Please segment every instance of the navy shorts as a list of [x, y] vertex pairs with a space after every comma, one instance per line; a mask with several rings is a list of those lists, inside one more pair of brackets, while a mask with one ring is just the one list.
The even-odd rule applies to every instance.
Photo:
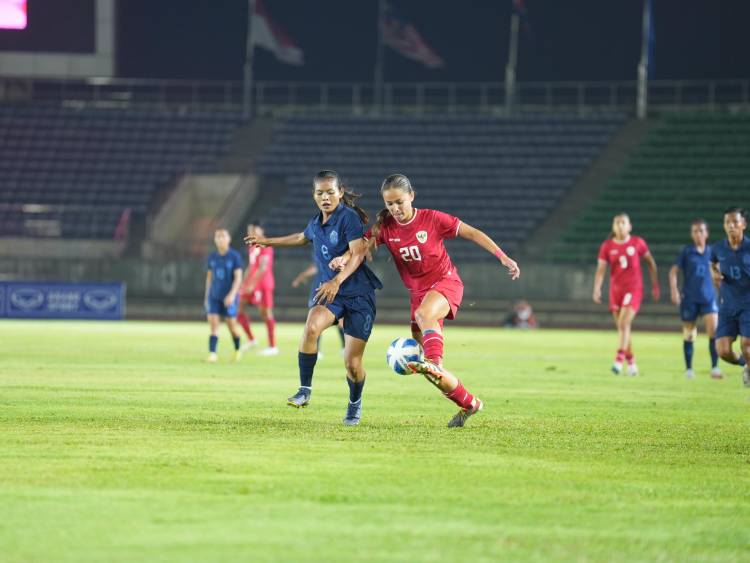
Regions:
[[719, 311], [719, 318], [715, 338], [729, 337], [733, 339], [739, 335], [750, 339], [750, 307], [740, 308], [734, 308], [722, 306]]
[[236, 297], [233, 302], [229, 307], [225, 306], [223, 298], [219, 299], [209, 297], [206, 303], [206, 314], [215, 314], [224, 317], [228, 317], [232, 318], [236, 317], [238, 310], [238, 305], [239, 299]]
[[374, 291], [368, 294], [350, 297], [343, 297], [337, 294], [332, 303], [324, 305], [335, 315], [336, 322], [343, 317], [343, 330], [344, 334], [366, 341], [368, 340], [371, 333], [376, 314], [376, 302]]
[[707, 314], [717, 313], [719, 309], [716, 300], [701, 303], [682, 299], [680, 306], [680, 314], [682, 321], [689, 322], [694, 322], [698, 317], [702, 317]]

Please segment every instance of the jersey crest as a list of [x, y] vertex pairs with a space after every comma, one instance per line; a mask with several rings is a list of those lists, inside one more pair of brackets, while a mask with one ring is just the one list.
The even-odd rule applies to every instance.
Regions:
[[338, 232], [334, 230], [332, 231], [331, 231], [329, 236], [331, 244], [335, 245], [338, 243], [339, 237]]
[[630, 256], [634, 256], [636, 251], [634, 247], [632, 246], [628, 246], [626, 250], [627, 254]]
[[416, 233], [416, 237], [419, 243], [424, 244], [427, 240], [428, 236], [427, 231], [423, 230]]

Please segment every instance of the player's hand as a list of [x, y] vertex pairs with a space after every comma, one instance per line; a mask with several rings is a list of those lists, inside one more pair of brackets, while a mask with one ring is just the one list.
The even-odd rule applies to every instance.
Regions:
[[508, 269], [508, 273], [511, 279], [514, 280], [518, 279], [520, 276], [520, 269], [515, 261], [511, 259], [506, 257], [501, 263]]
[[313, 299], [313, 302], [319, 305], [331, 304], [338, 292], [341, 283], [335, 278], [334, 278], [320, 285]]
[[233, 303], [236, 297], [236, 295], [231, 293], [224, 298], [224, 304], [226, 307], [230, 307]]
[[348, 258], [345, 254], [332, 259], [329, 263], [329, 268], [335, 271], [339, 271], [343, 270], [348, 262]]
[[245, 236], [243, 240], [247, 246], [253, 246], [264, 247], [268, 246], [267, 238], [262, 236]]
[[674, 305], [679, 306], [681, 302], [681, 297], [678, 290], [672, 290], [671, 293], [671, 300]]
[[293, 288], [297, 288], [305, 282], [305, 278], [302, 276], [299, 276], [295, 277], [291, 284]]
[[659, 302], [661, 294], [660, 288], [658, 284], [654, 284], [652, 287], [652, 295], [655, 302]]
[[722, 273], [718, 270], [714, 268], [711, 269], [714, 283], [718, 285], [723, 281], [723, 277]]
[[600, 304], [601, 304], [601, 288], [595, 288], [593, 292], [592, 298], [595, 303]]

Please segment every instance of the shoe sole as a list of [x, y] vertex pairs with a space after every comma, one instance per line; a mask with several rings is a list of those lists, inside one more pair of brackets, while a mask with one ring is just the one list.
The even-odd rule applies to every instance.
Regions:
[[308, 406], [309, 402], [304, 403], [302, 404], [298, 404], [294, 402], [288, 400], [287, 405], [298, 409], [302, 408], [306, 408]]
[[434, 383], [438, 382], [443, 379], [443, 374], [439, 371], [434, 371], [428, 367], [424, 364], [418, 364], [414, 366], [407, 364], [407, 368], [414, 374], [420, 374], [429, 377]]
[[345, 420], [342, 421], [344, 425], [349, 426], [355, 426], [359, 425], [360, 421], [359, 419], [353, 422], [347, 422], [346, 418]]

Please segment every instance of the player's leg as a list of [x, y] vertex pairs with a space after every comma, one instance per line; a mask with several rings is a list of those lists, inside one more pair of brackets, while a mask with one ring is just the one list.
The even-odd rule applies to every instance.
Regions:
[[743, 383], [745, 387], [750, 387], [750, 307], [740, 312], [739, 321], [740, 343], [742, 360], [743, 358], [745, 365], [743, 369]]
[[270, 356], [271, 355], [278, 355], [278, 348], [276, 347], [275, 326], [275, 320], [273, 314], [273, 309], [265, 304], [258, 305], [259, 314], [264, 321], [267, 329], [268, 339], [268, 347], [258, 353], [262, 355]]
[[693, 321], [683, 321], [682, 325], [683, 343], [683, 353], [685, 365], [685, 377], [691, 380], [694, 376], [694, 372], [692, 366], [692, 362], [694, 350], [694, 345], [697, 335], [697, 324]]
[[339, 321], [337, 325], [337, 331], [339, 335], [340, 339], [342, 355], [344, 355], [345, 343], [346, 345], [345, 339], [345, 335], [343, 325], [343, 319], [339, 319]]
[[242, 328], [246, 335], [248, 342], [243, 347], [243, 351], [255, 345], [255, 342], [250, 323], [250, 318], [246, 311], [248, 299], [248, 296], [243, 294], [240, 298], [239, 310], [237, 317], [237, 321]]
[[300, 385], [296, 394], [288, 398], [288, 404], [297, 408], [307, 406], [310, 400], [314, 370], [317, 359], [317, 352], [318, 340], [323, 331], [337, 320], [335, 314], [325, 306], [315, 305], [309, 310], [307, 320], [300, 341], [298, 356], [299, 375]]
[[621, 310], [620, 317], [624, 342], [625, 358], [628, 365], [628, 375], [633, 376], [638, 375], [638, 369], [633, 351], [632, 342], [632, 325], [637, 313], [637, 309], [632, 306], [626, 306]]
[[625, 361], [626, 348], [623, 347], [623, 339], [620, 324], [620, 316], [622, 312], [622, 308], [618, 308], [615, 310], [611, 310], [615, 327], [618, 333], [617, 340], [617, 349], [614, 361], [611, 370], [615, 375], [619, 375], [622, 371], [623, 364]]
[[240, 349], [241, 335], [241, 329], [236, 320], [236, 318], [239, 306], [239, 302], [237, 298], [235, 298], [231, 305], [225, 308], [223, 315], [228, 328], [231, 334], [235, 352], [234, 361], [240, 361], [242, 353]]
[[209, 342], [209, 355], [206, 361], [210, 363], [215, 363], [218, 358], [217, 354], [218, 334], [218, 329], [220, 322], [218, 314], [212, 313], [207, 313], [207, 321], [209, 324], [210, 331]]
[[707, 334], [709, 343], [708, 345], [711, 362], [711, 378], [719, 379], [723, 377], [722, 373], [718, 365], [719, 356], [716, 347], [716, 332], [718, 321], [718, 315], [714, 311], [703, 315], [705, 329]]
[[349, 401], [346, 414], [343, 420], [344, 424], [350, 426], [357, 425], [361, 419], [362, 399], [362, 393], [366, 378], [366, 374], [363, 362], [363, 357], [367, 341], [345, 334], [344, 361], [346, 372], [346, 378], [349, 389]]
[[719, 310], [718, 323], [716, 333], [716, 341], [717, 351], [720, 357], [726, 362], [735, 365], [743, 366], [746, 364], [744, 356], [740, 353], [735, 353], [732, 348], [733, 344], [740, 332], [739, 313], [728, 309]]
[[421, 343], [424, 349], [425, 358], [438, 365], [442, 364], [444, 349], [444, 343], [442, 331], [442, 321], [451, 311], [450, 303], [442, 293], [431, 289], [425, 295], [414, 313], [415, 320], [420, 330], [422, 338]]

